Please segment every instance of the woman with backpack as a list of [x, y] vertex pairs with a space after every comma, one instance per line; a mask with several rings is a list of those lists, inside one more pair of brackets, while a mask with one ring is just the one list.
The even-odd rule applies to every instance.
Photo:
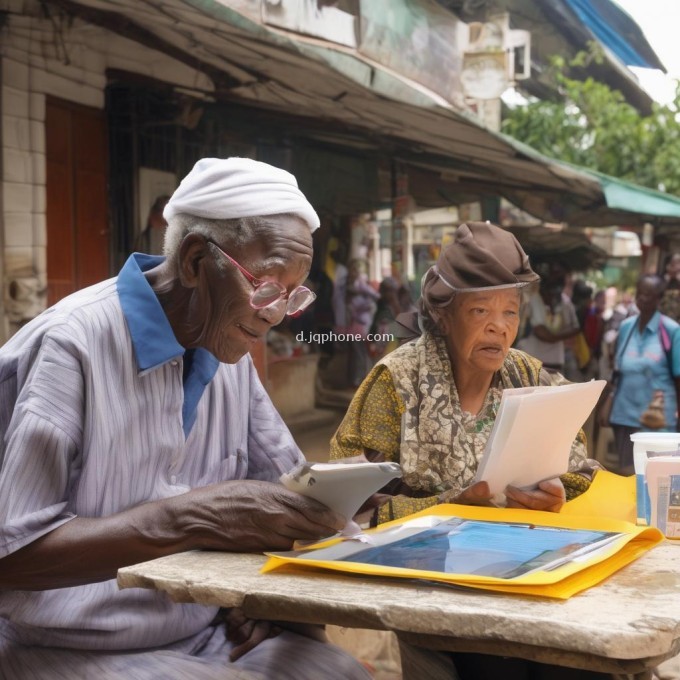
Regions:
[[617, 339], [612, 384], [611, 411], [608, 417], [606, 405], [601, 414], [601, 425], [612, 425], [619, 461], [619, 473], [624, 474], [633, 474], [633, 445], [630, 439], [631, 434], [642, 431], [677, 431], [677, 419], [678, 395], [680, 391], [680, 336], [678, 323], [660, 313], [659, 306], [665, 287], [663, 279], [657, 275], [643, 275], [638, 281], [636, 291], [636, 304], [640, 313], [623, 321]]

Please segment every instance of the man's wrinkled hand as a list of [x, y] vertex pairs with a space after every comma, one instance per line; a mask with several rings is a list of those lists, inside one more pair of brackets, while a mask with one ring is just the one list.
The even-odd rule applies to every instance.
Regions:
[[346, 526], [346, 519], [315, 500], [289, 490], [279, 484], [252, 480], [242, 480], [222, 483], [195, 489], [177, 498], [176, 521], [197, 536], [196, 547], [202, 548], [246, 552], [291, 549], [295, 540], [315, 541], [332, 535]]
[[225, 621], [227, 633], [227, 639], [234, 644], [230, 653], [230, 661], [235, 661], [253, 649], [266, 639], [279, 635], [283, 630], [272, 622], [247, 618], [239, 608], [233, 608], [226, 614]]
[[515, 487], [509, 486], [506, 488], [505, 493], [507, 500], [507, 507], [514, 508], [520, 508], [555, 512], [559, 512], [566, 501], [566, 496], [564, 487], [559, 477], [539, 482], [538, 488], [534, 490], [521, 490]]
[[228, 611], [224, 619], [227, 631], [227, 637], [234, 645], [230, 653], [230, 661], [234, 661], [246, 654], [268, 638], [275, 637], [285, 630], [297, 633], [321, 642], [328, 642], [323, 625], [307, 624], [293, 622], [256, 620], [247, 618], [240, 608], [233, 608]]

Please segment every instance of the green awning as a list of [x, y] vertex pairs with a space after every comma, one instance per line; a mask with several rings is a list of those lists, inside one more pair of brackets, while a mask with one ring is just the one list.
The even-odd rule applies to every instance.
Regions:
[[596, 221], [589, 223], [586, 215], [580, 215], [577, 220], [564, 220], [580, 226], [591, 226], [602, 225], [601, 219], [605, 217], [611, 225], [632, 225], [648, 222], [656, 224], [672, 224], [680, 227], [680, 197], [658, 191], [581, 166], [551, 158], [540, 153], [525, 144], [506, 135], [500, 135], [505, 141], [519, 152], [525, 154], [555, 172], [575, 173], [582, 177], [590, 177], [598, 186], [603, 198], [592, 208], [598, 212]]
[[639, 213], [660, 217], [668, 217], [672, 216], [680, 218], [680, 197], [675, 196], [656, 191], [622, 180], [588, 170], [594, 176], [598, 178], [603, 189], [607, 204], [610, 208]]

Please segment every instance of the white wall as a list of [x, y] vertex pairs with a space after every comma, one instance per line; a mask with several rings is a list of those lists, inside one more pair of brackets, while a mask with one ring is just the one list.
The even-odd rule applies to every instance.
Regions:
[[[2, 202], [0, 206], [0, 247], [5, 255], [0, 261], [0, 273], [3, 283], [3, 295], [0, 304], [0, 342], [4, 342], [23, 322], [45, 307], [47, 237], [46, 224], [45, 97], [49, 95], [90, 107], [103, 108], [105, 102], [106, 68], [125, 70], [165, 81], [186, 88], [212, 92], [212, 82], [202, 74], [163, 54], [101, 28], [55, 14], [54, 21], [41, 17], [10, 13], [6, 24], [0, 33], [0, 68], [2, 126], [0, 137]], [[15, 291], [20, 299], [11, 299], [9, 290]]]

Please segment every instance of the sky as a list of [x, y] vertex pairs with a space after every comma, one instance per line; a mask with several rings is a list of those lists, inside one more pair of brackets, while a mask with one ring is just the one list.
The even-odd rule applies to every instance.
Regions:
[[680, 80], [680, 50], [678, 46], [680, 27], [680, 0], [615, 0], [636, 22], [640, 26], [648, 41], [668, 71], [668, 77], [658, 70], [650, 69], [630, 68], [639, 78], [641, 84], [655, 100], [661, 103], [668, 103], [673, 100], [674, 84], [670, 76]]

